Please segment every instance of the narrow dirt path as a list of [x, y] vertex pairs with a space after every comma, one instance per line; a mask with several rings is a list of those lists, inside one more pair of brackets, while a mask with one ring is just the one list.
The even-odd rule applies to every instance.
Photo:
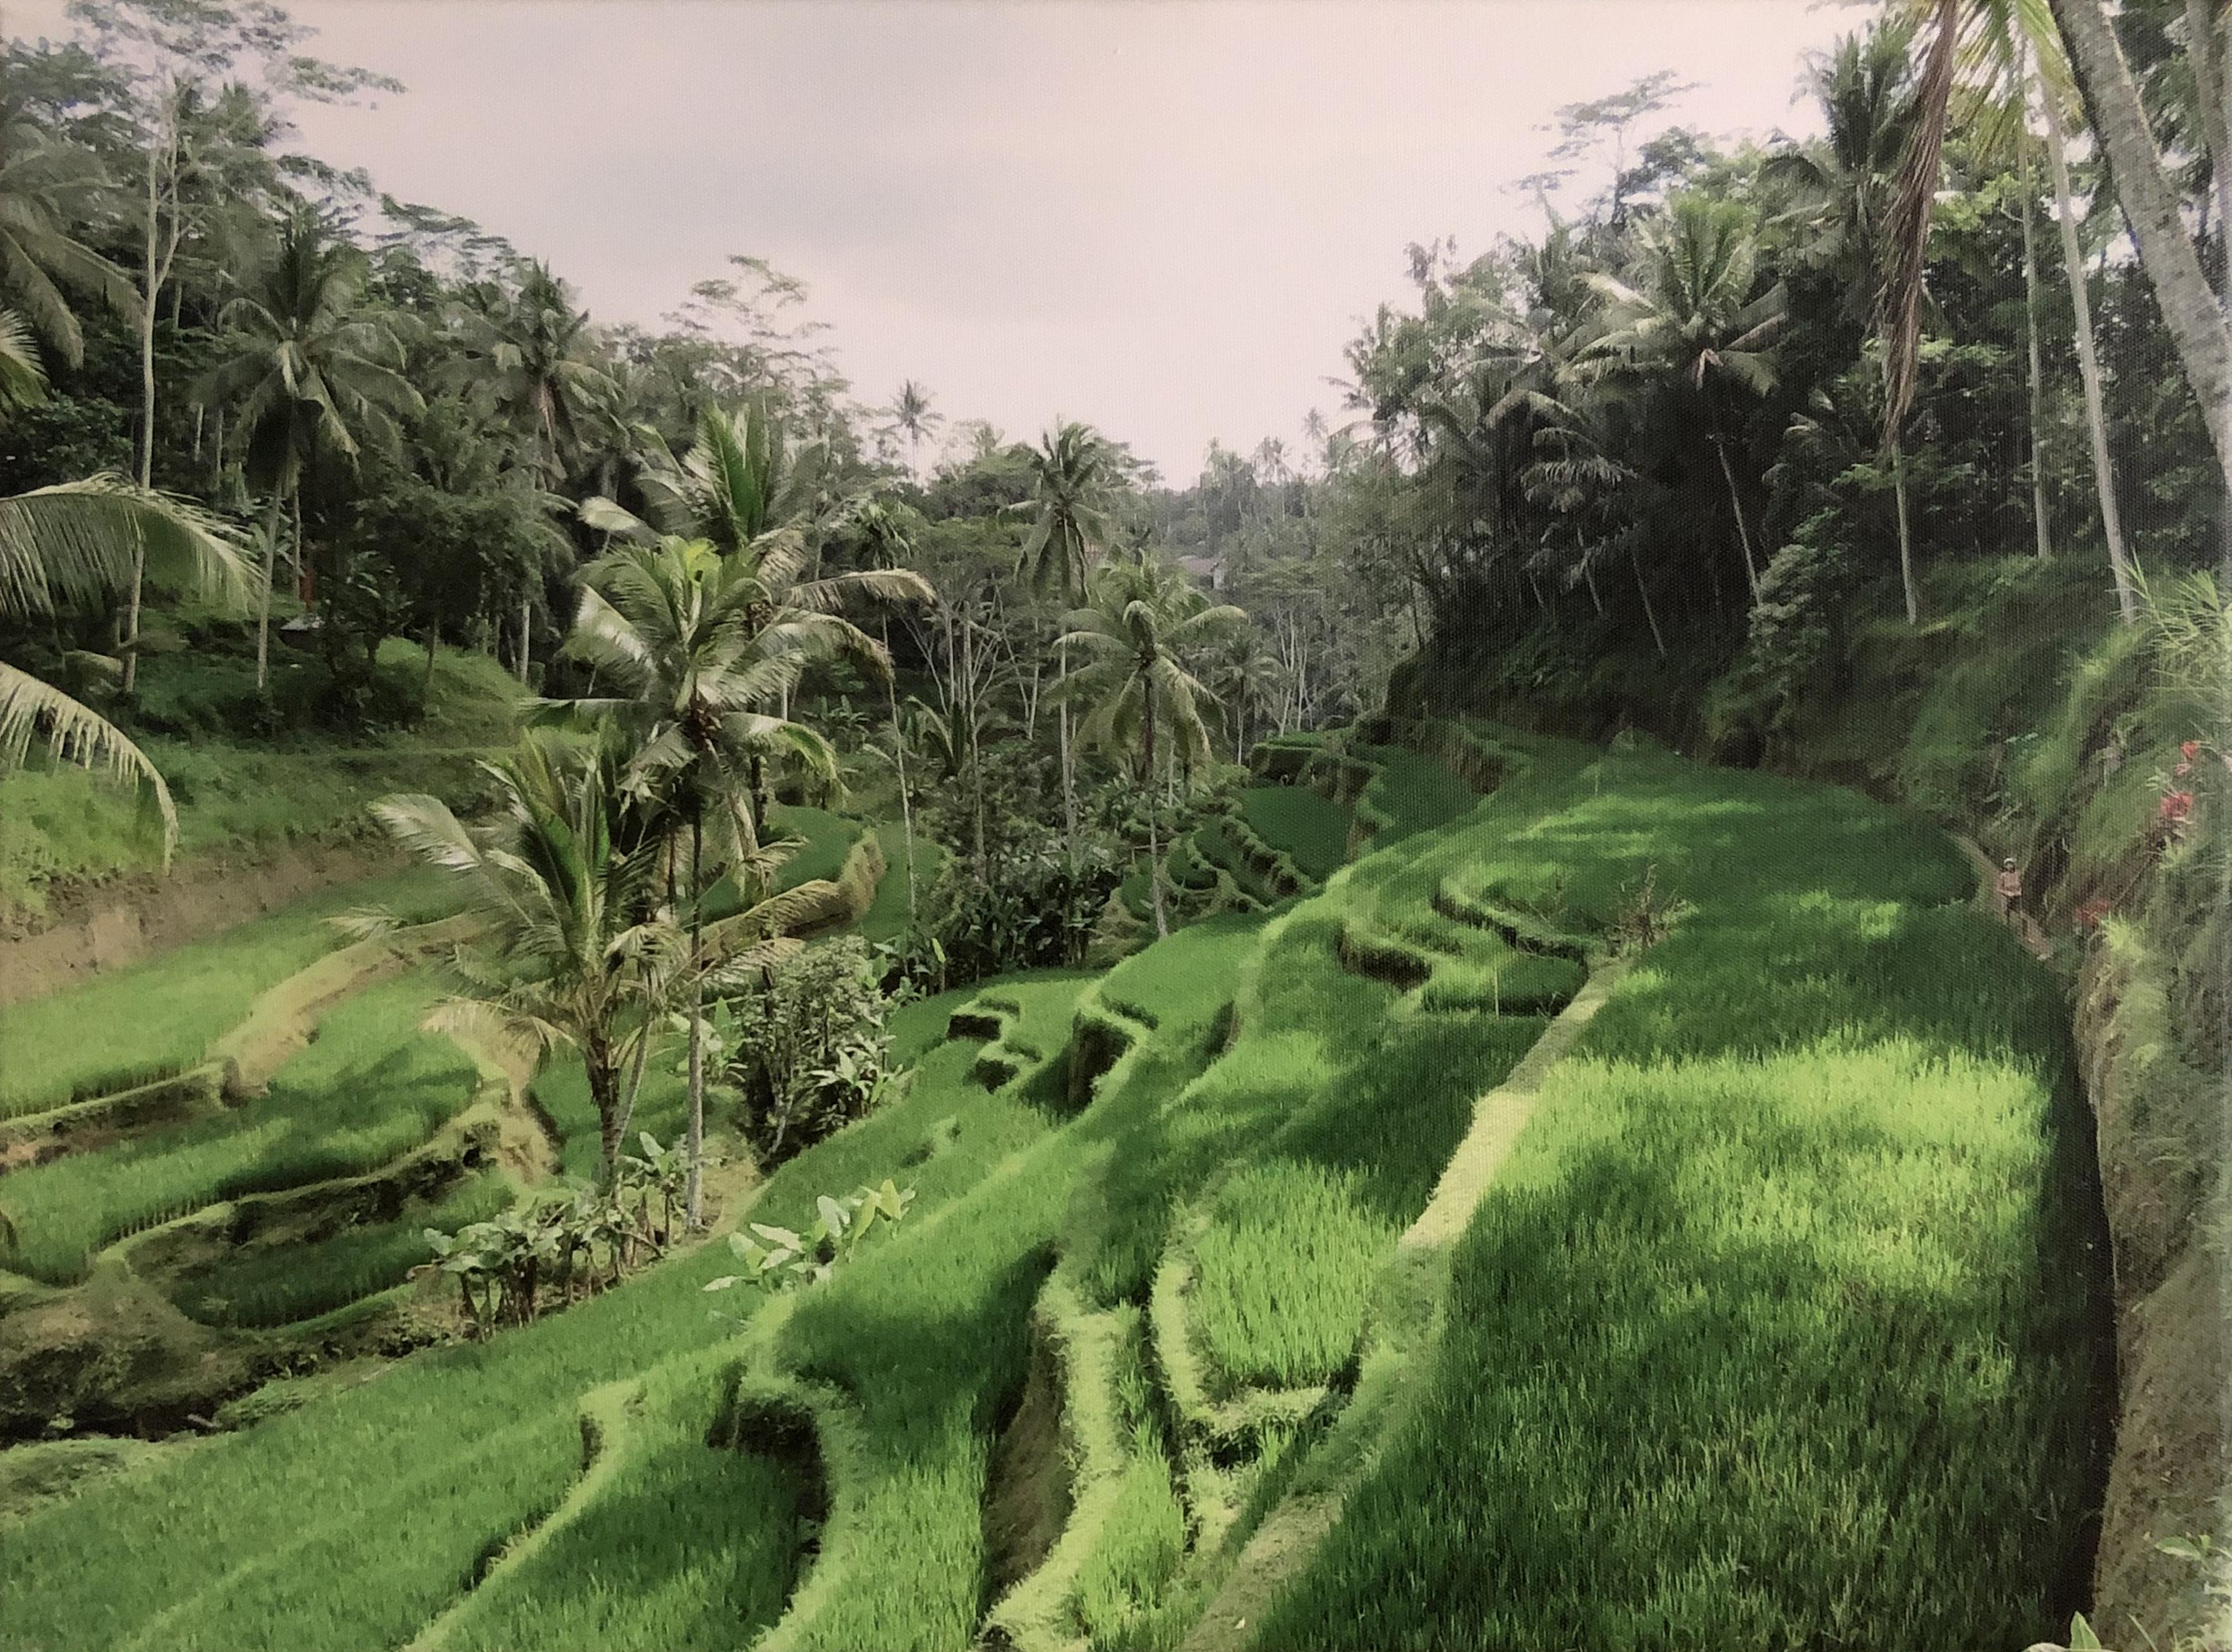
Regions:
[[[1976, 869], [1980, 885], [1975, 900], [1979, 907], [1995, 918], [2001, 918], [1993, 883], [2000, 868], [1974, 839], [1965, 835], [1956, 835], [1956, 840]], [[2015, 914], [2017, 933], [2026, 947], [2042, 961], [2051, 957], [2052, 943], [2043, 930], [2028, 913], [2020, 911]]]
[[227, 1092], [241, 1096], [259, 1094], [286, 1061], [313, 1041], [320, 1018], [337, 1002], [406, 968], [417, 954], [462, 939], [470, 932], [471, 919], [459, 916], [406, 932], [402, 936], [360, 941], [331, 953], [269, 989], [255, 999], [241, 1023], [211, 1045], [209, 1059], [228, 1063]]
[[1502, 1083], [1477, 1099], [1471, 1126], [1445, 1167], [1424, 1210], [1404, 1233], [1374, 1291], [1379, 1321], [1366, 1331], [1359, 1392], [1320, 1450], [1320, 1473], [1307, 1467], [1240, 1552], [1223, 1584], [1184, 1644], [1184, 1652], [1242, 1652], [1253, 1643], [1256, 1627], [1283, 1590], [1301, 1573], [1333, 1529], [1346, 1502], [1405, 1416], [1431, 1363], [1454, 1246], [1528, 1122], [1547, 1076], [1610, 997], [1629, 966], [1625, 959], [1601, 965]]

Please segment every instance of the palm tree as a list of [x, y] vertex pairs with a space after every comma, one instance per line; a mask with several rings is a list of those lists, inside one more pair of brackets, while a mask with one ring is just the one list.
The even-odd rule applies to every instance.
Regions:
[[2102, 0], [2048, 0], [2067, 49], [2091, 121], [2112, 167], [2118, 195], [2190, 385], [2196, 396], [2223, 470], [2229, 493], [2232, 491], [2232, 326], [2214, 300], [2134, 81]]
[[[2067, 157], [2067, 127], [2073, 92], [2070, 65], [2051, 20], [2040, 7], [2011, 0], [1906, 0], [1917, 22], [1926, 14], [1937, 20], [1930, 62], [1949, 53], [1950, 65], [1944, 77], [1928, 83], [1936, 103], [1924, 110], [1924, 121], [1950, 122], [1955, 94], [1966, 94], [1963, 124], [1987, 143], [2013, 144], [2023, 180], [2026, 291], [2033, 316], [2030, 332], [2034, 442], [2034, 505], [2041, 555], [2050, 549], [2044, 517], [2043, 478], [2036, 455], [2041, 373], [2036, 336], [2037, 282], [2028, 196], [2031, 141], [2027, 119], [2034, 81], [2046, 131], [2045, 147], [2070, 299], [2096, 498], [2122, 620], [2131, 624], [2138, 611], [2132, 569], [2117, 500], [2105, 395]], [[1926, 237], [1937, 180], [1934, 172], [1907, 175], [1896, 209], [1908, 241]], [[1894, 265], [1893, 280], [1919, 281], [1919, 262], [1903, 256]]]
[[[580, 1051], [600, 1125], [604, 1181], [610, 1183], [648, 1049], [678, 967], [680, 937], [660, 899], [656, 842], [631, 847], [631, 807], [623, 754], [610, 742], [575, 750], [547, 737], [531, 735], [506, 761], [482, 764], [496, 787], [494, 823], [477, 832], [467, 829], [439, 797], [414, 794], [389, 797], [373, 805], [373, 815], [406, 849], [454, 875], [479, 932], [450, 959], [461, 992], [438, 1008], [430, 1025], [479, 1033], [542, 1053], [562, 1046]], [[385, 914], [366, 914], [355, 924], [361, 933], [387, 927]]]
[[[314, 215], [298, 211], [283, 224], [274, 258], [219, 315], [227, 333], [224, 357], [204, 377], [196, 393], [204, 403], [237, 404], [245, 477], [264, 496], [264, 588], [258, 624], [257, 687], [268, 681], [269, 591], [282, 508], [296, 501], [304, 470], [321, 457], [354, 464], [365, 439], [393, 440], [399, 413], [424, 412], [420, 394], [402, 374], [403, 350], [391, 330], [360, 308], [367, 266], [357, 250], [332, 237]], [[298, 520], [295, 551], [299, 576], [307, 582]]]
[[[1998, 0], [1926, 0], [1934, 29], [1921, 87], [1922, 119], [1899, 191], [1891, 231], [1896, 257], [1885, 286], [1888, 386], [1911, 387], [1918, 319], [1923, 262], [1937, 183], [1937, 149], [1949, 120], [1963, 33], [1978, 43], [1970, 58], [2030, 55], [2039, 78], [2079, 346], [2099, 498], [2123, 618], [2134, 623], [2138, 605], [2116, 516], [2098, 372], [2067, 172], [2066, 143], [2056, 100], [2060, 70], [2067, 64], [2112, 167], [2117, 195], [2232, 492], [2232, 324], [2211, 293], [2135, 83], [2103, 0], [2047, 0], [2055, 28], [2047, 29], [2033, 8]], [[1888, 431], [1905, 405], [1895, 397], [1886, 409]], [[2201, 49], [2206, 52], [2206, 8], [2192, 7], [2204, 26]], [[2222, 133], [2222, 123], [2203, 121], [2204, 130]]]
[[[545, 488], [555, 491], [563, 485], [571, 462], [581, 450], [585, 426], [594, 409], [613, 399], [612, 381], [589, 358], [588, 316], [573, 307], [566, 285], [541, 261], [529, 261], [521, 269], [516, 293], [485, 288], [462, 314], [465, 369], [533, 452]], [[525, 682], [531, 660], [532, 592], [522, 594], [518, 672]]]
[[1152, 905], [1158, 936], [1169, 933], [1154, 791], [1159, 777], [1158, 736], [1166, 740], [1185, 784], [1212, 756], [1204, 707], [1216, 699], [1193, 673], [1195, 660], [1205, 658], [1231, 629], [1245, 623], [1246, 615], [1231, 605], [1213, 605], [1173, 564], [1142, 555], [1138, 561], [1109, 564], [1092, 582], [1090, 605], [1069, 614], [1062, 643], [1082, 653], [1087, 662], [1055, 690], [1064, 699], [1079, 699], [1093, 706], [1079, 732], [1084, 743], [1135, 753], [1136, 774], [1147, 798]]
[[[101, 476], [0, 499], [0, 618], [34, 618], [108, 597], [142, 571], [159, 582], [202, 590], [229, 604], [244, 600], [249, 580], [237, 549], [214, 523], [191, 505], [138, 487], [120, 477]], [[97, 769], [143, 788], [162, 820], [165, 865], [175, 849], [178, 828], [173, 802], [157, 768], [129, 738], [81, 701], [0, 660], [0, 772], [23, 764], [35, 744], [43, 744], [53, 758]], [[0, 309], [0, 410], [39, 398], [44, 378], [25, 329], [12, 314]]]
[[698, 418], [695, 444], [679, 458], [655, 430], [640, 431], [645, 446], [639, 466], [639, 486], [645, 498], [647, 519], [632, 515], [608, 498], [596, 496], [582, 502], [579, 514], [587, 525], [635, 543], [653, 544], [664, 535], [704, 539], [724, 554], [739, 550], [776, 533], [802, 534], [821, 505], [826, 453], [817, 446], [793, 448], [782, 425], [756, 402], [736, 410], [706, 409]]
[[1646, 235], [1641, 289], [1595, 272], [1585, 279], [1611, 302], [1607, 329], [1584, 354], [1610, 367], [1665, 373], [1701, 401], [1705, 435], [1715, 451], [1726, 486], [1750, 587], [1756, 595], [1759, 571], [1723, 425], [1717, 387], [1724, 383], [1758, 394], [1772, 387], [1775, 375], [1768, 349], [1785, 319], [1785, 294], [1780, 283], [1754, 296], [1758, 250], [1750, 214], [1741, 203], [1689, 193], [1676, 198]]
[[891, 409], [892, 429], [906, 439], [909, 450], [910, 470], [918, 473], [920, 445], [933, 434], [944, 420], [932, 409], [931, 392], [910, 378], [904, 381]]
[[[826, 785], [837, 781], [836, 755], [816, 731], [764, 709], [786, 700], [808, 667], [833, 657], [848, 657], [886, 676], [889, 660], [878, 642], [830, 610], [847, 581], [877, 581], [873, 575], [802, 582], [795, 577], [803, 547], [781, 536], [765, 536], [724, 556], [711, 542], [674, 538], [612, 551], [586, 569], [581, 608], [564, 648], [617, 691], [606, 698], [552, 703], [571, 718], [602, 719], [625, 732], [630, 757], [627, 787], [666, 821], [670, 873], [678, 871], [682, 842], [689, 848], [684, 888], [690, 929], [690, 1220], [701, 1212], [705, 896], [718, 868], [733, 869], [742, 887], [773, 869], [763, 856], [754, 803], [769, 762], [789, 762]], [[775, 918], [794, 915], [782, 903], [795, 896], [777, 896], [765, 909]], [[904, 574], [895, 589], [920, 583]]]
[[[1050, 587], [1073, 601], [1082, 594], [1113, 536], [1114, 453], [1097, 430], [1072, 420], [1047, 433], [1039, 449], [1031, 454], [1033, 498], [1025, 506], [1034, 519], [1022, 551], [1034, 582], [1042, 590]], [[1079, 853], [1079, 825], [1068, 701], [1057, 695], [1058, 732], [1066, 836], [1074, 874]], [[1066, 643], [1057, 643], [1057, 680], [1067, 677], [1068, 655]]]
[[83, 361], [83, 331], [63, 290], [65, 286], [98, 299], [129, 319], [140, 309], [131, 280], [123, 270], [72, 236], [66, 216], [101, 185], [98, 169], [88, 156], [52, 141], [28, 121], [16, 120], [0, 134], [0, 288], [20, 316], [66, 363], [75, 367]]

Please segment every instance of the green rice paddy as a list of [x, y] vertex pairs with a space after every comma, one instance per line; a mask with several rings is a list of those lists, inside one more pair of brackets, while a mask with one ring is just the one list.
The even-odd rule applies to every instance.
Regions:
[[[1962, 856], [1928, 826], [1845, 792], [1480, 730], [1503, 780], [1488, 797], [1415, 751], [1366, 746], [1353, 862], [1350, 811], [1300, 786], [1262, 786], [1172, 860], [1178, 881], [1245, 868], [1241, 825], [1323, 887], [1183, 927], [1109, 970], [992, 979], [896, 1011], [892, 1053], [913, 1075], [886, 1108], [780, 1167], [754, 1194], [749, 1219], [802, 1224], [818, 1195], [892, 1177], [918, 1193], [907, 1219], [825, 1284], [723, 1326], [702, 1293], [726, 1247], [680, 1255], [589, 1301], [484, 1343], [440, 1348], [221, 1439], [29, 1506], [0, 1540], [0, 1652], [86, 1647], [388, 1652], [397, 1647], [967, 1652], [992, 1625], [1015, 1648], [1175, 1649], [1347, 1403], [1385, 1268], [1493, 1091], [1640, 908], [1671, 923], [1557, 1067], [1455, 1252], [1443, 1324], [1385, 1451], [1360, 1467], [1343, 1516], [1248, 1637], [1258, 1648], [2002, 1648], [2043, 1636], [2075, 1604], [2097, 1473], [2098, 1279], [2063, 1016], [2049, 977], [1970, 909]], [[470, 1093], [471, 1069], [414, 1028], [426, 986], [405, 978], [345, 1004], [264, 1100], [222, 1120], [9, 1175], [0, 1191], [58, 1278], [105, 1238], [189, 1202], [402, 1151]], [[511, 1188], [488, 1174], [402, 1218], [198, 1275], [180, 1298], [205, 1319], [279, 1325], [393, 1277], [404, 1226], [456, 1219]], [[574, 1169], [596, 1144], [579, 1067], [554, 1060], [535, 1087]], [[681, 1086], [655, 1062], [638, 1120], [658, 1135], [676, 1128]], [[993, 1507], [1041, 1507], [1041, 1538], [1017, 1551]], [[895, 875], [870, 913], [904, 918]]]

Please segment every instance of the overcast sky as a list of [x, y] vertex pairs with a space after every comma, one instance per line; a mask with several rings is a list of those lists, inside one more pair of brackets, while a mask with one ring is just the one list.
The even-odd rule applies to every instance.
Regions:
[[[1814, 130], [1812, 108], [1795, 101], [1803, 52], [1854, 26], [1854, 12], [1794, 0], [1298, 0], [1088, 4], [672, 0], [295, 0], [321, 55], [393, 74], [409, 91], [373, 108], [304, 111], [303, 146], [400, 197], [468, 216], [557, 267], [597, 318], [653, 323], [733, 253], [757, 254], [803, 280], [860, 400], [882, 405], [906, 376], [926, 383], [949, 420], [981, 417], [1020, 437], [1060, 417], [1092, 420], [1184, 482], [1212, 436], [1244, 449], [1272, 433], [1295, 443], [1307, 408], [1337, 412], [1342, 346], [1379, 301], [1405, 296], [1404, 245], [1450, 233], [1467, 257], [1540, 222], [1532, 201], [1507, 186], [1542, 166], [1552, 111], [1667, 68], [1699, 84], [1674, 115], [1716, 133]], [[11, 0], [7, 23], [23, 35], [64, 33], [60, 0]]]

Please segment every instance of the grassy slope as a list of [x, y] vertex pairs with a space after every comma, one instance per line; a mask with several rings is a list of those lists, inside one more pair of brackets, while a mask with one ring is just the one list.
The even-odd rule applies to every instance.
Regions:
[[[1891, 1644], [1976, 1645], [2029, 1615], [2068, 1527], [2028, 1518], [2083, 1490], [2080, 1363], [2037, 1270], [2082, 1271], [2043, 1206], [2053, 1180], [2040, 1143], [2060, 1054], [2050, 996], [2026, 961], [1963, 914], [1916, 909], [1964, 886], [1943, 841], [1845, 795], [1540, 745], [1541, 761], [1452, 833], [1393, 831], [1333, 889], [1272, 921], [1220, 920], [1184, 931], [1112, 971], [1099, 994], [1152, 1018], [1154, 1032], [1074, 1122], [1050, 1117], [1051, 1074], [988, 1092], [970, 1076], [974, 1046], [935, 1042], [943, 1015], [974, 992], [901, 1011], [900, 1041], [926, 1054], [905, 1100], [779, 1171], [757, 1214], [800, 1221], [815, 1193], [897, 1171], [923, 1195], [907, 1226], [771, 1332], [782, 1365], [853, 1394], [866, 1448], [842, 1462], [840, 1502], [786, 1646], [961, 1649], [983, 1607], [982, 1505], [990, 1429], [1022, 1378], [1029, 1307], [1054, 1256], [1092, 1306], [1132, 1324], [1179, 1209], [1211, 1218], [1189, 1317], [1221, 1389], [1325, 1376], [1366, 1311], [1353, 1286], [1422, 1202], [1479, 1089], [1496, 1080], [1534, 1024], [1463, 1013], [1513, 960], [1493, 933], [1431, 912], [1442, 883], [1580, 930], [1611, 914], [1650, 865], [1701, 909], [1625, 986], [1554, 1090], [1459, 1259], [1459, 1318], [1427, 1404], [1263, 1642], [1274, 1646], [1859, 1644], [1848, 1626], [1896, 1627]], [[484, 1546], [557, 1503], [578, 1460], [573, 1407], [588, 1389], [671, 1360], [686, 1375], [712, 1342], [696, 1291], [719, 1254], [674, 1264], [528, 1331], [425, 1358], [120, 1488], [98, 1486], [23, 1524], [0, 1557], [0, 1649], [97, 1645], [351, 1648], [399, 1645], [457, 1593]], [[743, 1643], [775, 1608], [796, 1564], [800, 1512], [749, 1458], [705, 1451], [710, 1381], [654, 1413], [661, 1431], [530, 1570], [492, 1591], [470, 1643], [608, 1649]], [[1181, 1559], [1187, 1521], [1134, 1351], [1123, 1495], [1076, 1583], [1078, 1623], [1101, 1647], [1169, 1645], [1184, 1623], [1162, 1596]], [[1425, 987], [1409, 994], [1340, 967], [1342, 927], [1424, 959]], [[1012, 989], [1033, 1029], [1059, 1025], [1075, 980]], [[1440, 783], [1385, 815], [1420, 827], [1458, 802]], [[1934, 1434], [1914, 1410], [1931, 1390], [1953, 1397], [1961, 1428]], [[1913, 1205], [1940, 1218], [1923, 1239], [1885, 1219]], [[1884, 1577], [1872, 1549], [1895, 1531], [1904, 1571]], [[1239, 1038], [1223, 1050], [1222, 1005], [1238, 993]]]
[[1540, 1112], [1457, 1255], [1448, 1337], [1420, 1411], [1347, 1510], [1327, 1549], [1261, 1632], [1263, 1647], [1893, 1645], [1960, 1649], [2018, 1643], [2064, 1616], [2090, 1473], [2088, 1284], [2066, 1047], [2050, 983], [2007, 935], [1943, 903], [1966, 894], [1969, 877], [1942, 839], [1848, 795], [1709, 771], [1641, 752], [1603, 760], [1600, 794], [1572, 797], [1497, 855], [1486, 881], [1506, 897], [1606, 910], [1648, 859], [1698, 911], [1627, 980], [1544, 1092]]
[[204, 940], [177, 947], [154, 959], [37, 1000], [0, 1007], [0, 1117], [64, 1104], [75, 1095], [106, 1094], [142, 1075], [193, 1064], [216, 1038], [238, 1024], [256, 996], [345, 942], [326, 919], [358, 907], [383, 906], [407, 919], [435, 915], [444, 909], [439, 874], [415, 869], [395, 876], [340, 886]]
[[[247, 742], [209, 723], [214, 701], [252, 691], [252, 665], [228, 656], [211, 661], [195, 653], [152, 657], [142, 672], [144, 723], [172, 732], [141, 732], [141, 745], [165, 775], [178, 809], [181, 852], [252, 849], [295, 838], [364, 830], [366, 804], [390, 791], [411, 790], [469, 795], [477, 785], [473, 760], [509, 745], [516, 734], [512, 707], [519, 686], [493, 661], [477, 654], [440, 649], [426, 714], [416, 728], [393, 734], [345, 738], [288, 736], [271, 742]], [[0, 914], [42, 908], [53, 881], [152, 868], [159, 849], [131, 794], [68, 767], [29, 769], [0, 775]], [[381, 659], [393, 670], [410, 673], [424, 661], [421, 650], [391, 641]]]
[[341, 1004], [324, 1018], [318, 1040], [286, 1063], [263, 1097], [217, 1115], [14, 1173], [5, 1179], [6, 1199], [19, 1234], [10, 1262], [20, 1270], [55, 1282], [78, 1277], [92, 1249], [122, 1234], [223, 1199], [371, 1170], [412, 1148], [468, 1102], [476, 1083], [472, 1064], [449, 1040], [418, 1029], [438, 990], [425, 976], [406, 976], [373, 986]]
[[1306, 875], [1322, 881], [1345, 862], [1351, 810], [1301, 785], [1248, 787], [1240, 793], [1240, 806], [1247, 822], [1271, 849], [1286, 851]]
[[[313, 1403], [135, 1481], [128, 1493], [100, 1486], [17, 1527], [0, 1552], [0, 1590], [10, 1604], [0, 1624], [0, 1647], [12, 1652], [87, 1647], [388, 1649], [405, 1642], [464, 1587], [489, 1543], [531, 1523], [561, 1498], [580, 1460], [574, 1403], [585, 1391], [714, 1341], [699, 1287], [729, 1259], [719, 1246], [490, 1344], [444, 1350], [399, 1366], [379, 1383]], [[788, 1163], [769, 1180], [755, 1214], [803, 1226], [817, 1193], [892, 1173], [946, 1119], [951, 1144], [905, 1173], [918, 1192], [918, 1225], [1048, 1128], [1044, 1115], [1012, 1093], [990, 1094], [967, 1076], [975, 1046], [962, 1042], [931, 1048], [909, 1096]], [[685, 1515], [669, 1526], [648, 1511], [638, 1528], [678, 1551], [694, 1547], [698, 1533]], [[900, 1036], [914, 1040], [970, 993], [904, 1011]], [[138, 1558], [97, 1592], [77, 1582], [121, 1553]]]

